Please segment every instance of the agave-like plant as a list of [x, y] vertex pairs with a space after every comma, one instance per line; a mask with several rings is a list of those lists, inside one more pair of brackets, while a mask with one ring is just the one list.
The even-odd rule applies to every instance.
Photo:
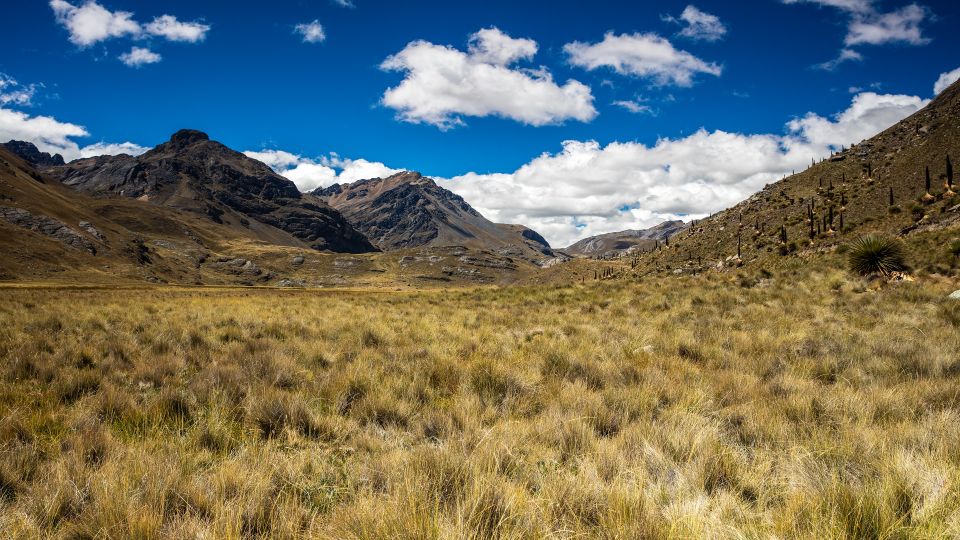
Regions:
[[907, 269], [902, 243], [890, 238], [874, 235], [868, 235], [859, 238], [851, 243], [848, 250], [851, 269], [858, 274], [865, 275], [877, 273], [887, 275], [893, 272], [903, 271]]

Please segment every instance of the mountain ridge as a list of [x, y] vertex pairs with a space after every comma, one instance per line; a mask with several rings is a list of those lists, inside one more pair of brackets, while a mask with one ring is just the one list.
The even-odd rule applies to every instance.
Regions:
[[42, 167], [42, 171], [70, 187], [96, 197], [121, 196], [167, 206], [206, 217], [216, 223], [258, 227], [255, 222], [281, 230], [315, 249], [354, 253], [370, 252], [377, 249], [347, 222], [339, 212], [315, 197], [300, 193], [293, 182], [277, 174], [264, 164], [212, 140], [203, 132], [185, 129], [173, 134], [169, 140], [138, 156], [120, 155], [78, 159], [61, 166]]

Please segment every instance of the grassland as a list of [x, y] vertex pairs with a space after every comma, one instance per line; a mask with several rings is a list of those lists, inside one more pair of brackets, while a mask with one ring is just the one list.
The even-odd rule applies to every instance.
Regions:
[[936, 538], [960, 535], [960, 305], [945, 298], [957, 281], [927, 277], [878, 289], [839, 270], [812, 271], [796, 264], [772, 276], [759, 272], [550, 286], [379, 293], [252, 289], [135, 289], [5, 288], [0, 293], [0, 535], [10, 537], [119, 538]]

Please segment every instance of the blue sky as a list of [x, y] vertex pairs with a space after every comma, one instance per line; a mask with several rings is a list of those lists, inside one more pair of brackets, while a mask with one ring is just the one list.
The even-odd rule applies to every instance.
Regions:
[[[591, 232], [651, 224], [664, 217], [700, 215], [736, 201], [767, 181], [854, 135], [837, 115], [845, 112], [873, 130], [912, 112], [933, 95], [934, 82], [960, 65], [957, 3], [850, 0], [642, 2], [560, 1], [410, 2], [355, 1], [348, 7], [335, 0], [244, 2], [98, 0], [96, 13], [82, 0], [14, 0], [4, 9], [11, 22], [0, 35], [1, 107], [11, 112], [0, 124], [0, 136], [21, 134], [53, 150], [60, 144], [67, 153], [100, 142], [154, 146], [182, 126], [200, 129], [233, 148], [252, 151], [273, 166], [307, 187], [329, 183], [351, 166], [359, 169], [344, 176], [404, 168], [439, 177], [495, 220], [527, 222], [561, 245]], [[747, 141], [742, 160], [774, 141], [756, 169], [731, 164], [728, 172], [700, 173], [684, 159], [689, 148], [725, 152], [719, 133]], [[76, 127], [47, 133], [23, 123], [39, 116]], [[577, 159], [590, 161], [604, 176], [574, 169]], [[518, 189], [540, 206], [512, 201]], [[812, 122], [790, 129], [786, 123], [806, 118]], [[844, 51], [849, 60], [827, 65]], [[656, 151], [664, 139], [676, 144]]]

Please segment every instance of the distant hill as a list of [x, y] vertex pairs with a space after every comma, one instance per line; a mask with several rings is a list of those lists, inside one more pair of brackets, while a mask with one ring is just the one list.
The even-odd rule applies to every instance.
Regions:
[[315, 190], [314, 194], [341, 212], [345, 218], [381, 249], [388, 250], [426, 246], [460, 246], [495, 251], [501, 254], [530, 258], [555, 257], [554, 253], [545, 239], [533, 230], [519, 225], [504, 225], [491, 222], [469, 205], [463, 198], [440, 186], [433, 180], [415, 172], [402, 172], [389, 177], [362, 180], [349, 184], [339, 184]]
[[[947, 158], [960, 159], [960, 85], [959, 81], [941, 92], [927, 107], [871, 138], [835, 154], [803, 171], [772, 184], [737, 205], [694, 223], [671, 239], [669, 248], [641, 256], [640, 267], [676, 272], [701, 270], [719, 265], [740, 264], [768, 261], [791, 254], [811, 255], [838, 246], [866, 233], [908, 236], [915, 232], [945, 230], [947, 237], [960, 223], [960, 198], [952, 193], [960, 190], [956, 176], [952, 192], [947, 189]], [[925, 172], [928, 167], [931, 179], [929, 192], [926, 187]], [[945, 246], [930, 245], [931, 249], [945, 251]]]
[[630, 253], [637, 250], [649, 250], [659, 243], [675, 235], [686, 227], [683, 221], [677, 220], [673, 221], [666, 221], [648, 229], [640, 230], [627, 230], [597, 235], [583, 239], [562, 250], [571, 256], [608, 258]]
[[192, 130], [180, 130], [166, 142], [139, 156], [119, 155], [79, 159], [64, 165], [41, 167], [44, 173], [77, 190], [96, 197], [123, 196], [203, 216], [214, 222], [255, 229], [270, 242], [291, 243], [285, 237], [290, 236], [314, 249], [353, 253], [376, 251], [374, 246], [348, 223], [340, 213], [315, 197], [301, 194], [292, 182], [278, 175], [265, 165], [208, 138], [207, 134]]

